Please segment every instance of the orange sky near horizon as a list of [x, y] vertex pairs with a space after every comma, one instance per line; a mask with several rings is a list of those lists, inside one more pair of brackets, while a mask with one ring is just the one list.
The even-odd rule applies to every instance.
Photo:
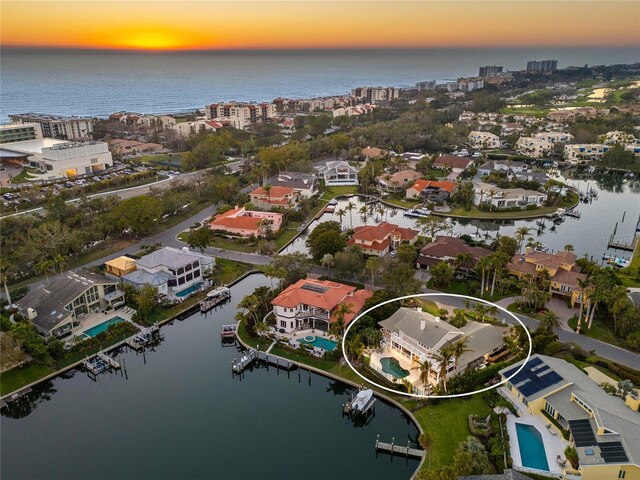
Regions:
[[472, 47], [581, 46], [640, 46], [640, 1], [500, 1], [494, 0], [456, 1], [259, 1], [109, 1], [1, 0], [0, 40], [1, 46], [16, 46], [163, 50], [208, 49], [349, 48], [384, 47]]

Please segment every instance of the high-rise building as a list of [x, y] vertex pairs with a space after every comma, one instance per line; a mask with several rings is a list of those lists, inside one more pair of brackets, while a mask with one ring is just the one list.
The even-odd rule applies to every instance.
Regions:
[[394, 87], [370, 87], [365, 86], [352, 89], [351, 94], [352, 96], [369, 103], [375, 103], [397, 99], [399, 96], [399, 89]]
[[205, 107], [205, 114], [207, 119], [226, 118], [230, 120], [232, 127], [240, 129], [246, 128], [250, 124], [259, 121], [267, 121], [277, 116], [276, 104], [270, 103], [251, 103], [230, 102], [209, 105]]
[[12, 123], [38, 123], [41, 128], [42, 137], [71, 140], [84, 140], [90, 138], [93, 131], [93, 119], [88, 117], [71, 117], [34, 113], [27, 113], [23, 114], [10, 114], [9, 117]]
[[435, 80], [431, 80], [429, 81], [425, 81], [416, 83], [416, 87], [419, 91], [426, 90], [434, 90], [436, 87], [436, 82]]
[[558, 61], [556, 60], [548, 59], [550, 60], [530, 61], [527, 62], [527, 69], [526, 67], [527, 72], [538, 72], [540, 73], [548, 71], [552, 71], [557, 70]]
[[479, 68], [479, 76], [482, 77], [491, 77], [496, 76], [503, 73], [503, 66], [498, 66], [492, 65], [494, 66], [484, 66]]

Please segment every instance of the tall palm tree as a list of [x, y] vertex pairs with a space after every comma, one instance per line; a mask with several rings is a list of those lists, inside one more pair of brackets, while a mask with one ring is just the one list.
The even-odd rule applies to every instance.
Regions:
[[340, 303], [334, 312], [335, 320], [331, 325], [331, 329], [336, 336], [340, 338], [343, 335], [345, 327], [345, 316], [351, 312], [352, 314], [351, 305], [344, 303]]
[[561, 323], [559, 319], [559, 315], [553, 311], [549, 310], [540, 315], [539, 320], [537, 329], [536, 327], [536, 332], [539, 332], [551, 334], [551, 333], [556, 334], [561, 327]]
[[412, 368], [412, 370], [419, 369], [419, 379], [426, 388], [428, 384], [430, 372], [433, 366], [432, 362], [427, 359], [422, 362], [418, 362], [418, 366]]
[[590, 280], [587, 278], [583, 280], [581, 279], [577, 279], [577, 283], [580, 290], [580, 308], [577, 325], [576, 330], [578, 332], [580, 331], [582, 322], [584, 309], [585, 299], [585, 292], [587, 288], [588, 288], [590, 284]]
[[6, 258], [0, 258], [0, 277], [3, 284], [4, 289], [6, 298], [9, 305], [13, 305], [12, 304], [10, 293], [8, 287], [8, 281], [13, 275], [16, 267], [15, 264]]
[[439, 376], [445, 393], [447, 393], [447, 369], [450, 363], [453, 356], [452, 350], [450, 346], [440, 349], [439, 353], [435, 355], [435, 359], [439, 364]]
[[457, 372], [458, 368], [458, 363], [461, 356], [465, 353], [472, 351], [472, 350], [468, 348], [468, 337], [465, 336], [461, 339], [455, 342], [451, 346], [451, 348], [454, 358], [455, 371]]
[[522, 252], [522, 247], [524, 243], [524, 239], [529, 235], [532, 229], [529, 227], [519, 227], [516, 231], [514, 236], [518, 242], [518, 246], [519, 252]]
[[473, 255], [468, 252], [463, 252], [465, 253], [460, 253], [456, 255], [454, 262], [454, 266], [456, 269], [463, 270], [466, 274], [468, 269], [472, 263], [473, 259]]
[[574, 246], [571, 244], [566, 244], [565, 246], [564, 244], [563, 250], [567, 251], [572, 252], [575, 250]]
[[355, 204], [350, 201], [349, 201], [346, 207], [346, 210], [349, 211], [350, 221], [350, 228], [353, 228], [352, 216], [352, 212], [355, 208]]
[[343, 217], [347, 214], [346, 213], [345, 209], [340, 209], [336, 211], [336, 215], [339, 217], [341, 228], [342, 228]]
[[271, 206], [270, 197], [270, 193], [272, 189], [272, 186], [268, 184], [263, 185], [263, 189], [267, 195], [268, 199], [268, 203], [270, 207]]
[[363, 205], [359, 210], [359, 212], [365, 224], [366, 226], [367, 224], [367, 220], [368, 210], [366, 205]]

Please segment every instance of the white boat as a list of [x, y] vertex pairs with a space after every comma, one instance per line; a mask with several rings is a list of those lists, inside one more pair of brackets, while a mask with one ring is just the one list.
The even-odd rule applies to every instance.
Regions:
[[364, 411], [366, 407], [369, 403], [373, 395], [373, 391], [370, 389], [366, 389], [360, 391], [351, 403], [353, 410], [360, 412]]
[[214, 289], [207, 293], [207, 297], [210, 298], [214, 298], [222, 296], [228, 296], [230, 292], [229, 288], [222, 286]]
[[431, 211], [427, 209], [421, 208], [415, 208], [405, 212], [404, 216], [415, 217], [426, 217], [430, 215], [431, 215]]
[[606, 255], [602, 257], [607, 261], [608, 264], [620, 268], [624, 268], [628, 267], [631, 263], [632, 262], [628, 259], [622, 258], [621, 257], [609, 256]]

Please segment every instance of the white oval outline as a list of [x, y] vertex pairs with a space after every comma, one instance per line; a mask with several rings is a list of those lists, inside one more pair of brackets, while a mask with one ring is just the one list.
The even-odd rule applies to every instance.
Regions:
[[[348, 366], [360, 377], [367, 382], [389, 392], [410, 397], [427, 399], [432, 398], [437, 398], [439, 399], [464, 397], [491, 390], [507, 383], [521, 371], [527, 364], [532, 354], [532, 338], [527, 327], [514, 313], [509, 311], [503, 307], [483, 299], [459, 294], [441, 293], [422, 293], [403, 296], [382, 302], [370, 308], [363, 312], [350, 322], [343, 335], [342, 342], [342, 353]], [[349, 329], [363, 316], [382, 305], [404, 299], [419, 297], [428, 297], [430, 296], [446, 296], [462, 298], [466, 298], [484, 303], [496, 307], [514, 318], [524, 329], [529, 340], [528, 354], [521, 366], [513, 375], [494, 385], [478, 390], [459, 394], [445, 395], [422, 395], [400, 391], [383, 386], [366, 377], [356, 370], [349, 360], [345, 349], [346, 340]]]

